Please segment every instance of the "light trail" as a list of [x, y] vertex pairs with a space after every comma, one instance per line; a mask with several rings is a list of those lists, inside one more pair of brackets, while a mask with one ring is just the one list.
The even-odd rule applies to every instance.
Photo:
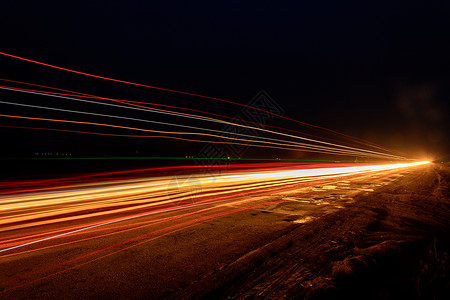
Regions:
[[334, 133], [357, 141], [374, 145], [378, 147], [382, 147], [374, 143], [355, 137], [348, 135], [323, 127], [296, 120], [291, 118], [287, 117], [262, 109], [239, 103], [232, 101], [214, 97], [207, 96], [199, 94], [186, 92], [173, 89], [169, 89], [127, 81], [115, 79], [111, 78], [78, 71], [49, 64], [14, 55], [3, 52], [0, 52], [0, 54], [8, 57], [17, 59], [48, 67], [65, 71], [77, 74], [100, 79], [131, 85], [165, 91], [180, 94], [203, 98], [228, 103], [235, 105], [252, 109], [259, 111], [281, 118], [300, 124]]
[[[139, 107], [152, 108], [147, 106], [150, 105], [170, 108], [191, 111], [202, 114], [211, 115], [217, 117], [233, 120], [236, 118], [191, 108], [177, 106], [150, 102], [135, 101], [129, 100], [109, 98], [97, 96], [91, 94], [87, 94], [74, 91], [36, 84], [12, 80], [4, 79], [0, 78], [0, 81], [3, 81], [44, 88], [65, 92], [67, 93], [58, 93], [40, 90], [21, 89], [34, 92], [38, 92], [42, 93], [73, 97], [82, 97], [101, 100], [113, 101], [128, 105], [141, 104], [145, 105]], [[290, 129], [266, 124], [262, 124], [247, 120], [242, 120], [244, 123], [253, 125], [261, 128], [266, 127], [286, 131], [297, 134], [309, 136], [315, 139], [321, 139], [336, 143], [340, 143], [348, 146], [357, 147], [356, 145], [328, 138], [321, 137]], [[399, 152], [377, 145], [365, 143], [365, 146], [371, 147], [373, 148], [390, 152]], [[20, 89], [10, 86], [2, 86], [4, 87], [14, 89]]]
[[[50, 95], [32, 91], [22, 90], [0, 86], [0, 89], [15, 91], [39, 95], [42, 95], [87, 103], [135, 110], [149, 112], [167, 114], [172, 116], [181, 117], [205, 121], [213, 122], [221, 124], [230, 125], [263, 132], [278, 135], [285, 137], [303, 140], [310, 142], [318, 143], [334, 147], [335, 149], [352, 151], [354, 152], [347, 152], [348, 154], [359, 155], [374, 155], [379, 157], [394, 158], [402, 160], [406, 158], [398, 156], [365, 149], [357, 148], [331, 143], [308, 138], [293, 135], [270, 130], [221, 120], [197, 115], [179, 113], [171, 111], [139, 107], [129, 107], [121, 105], [106, 103], [101, 103], [93, 101], [71, 97], [56, 95]], [[11, 105], [31, 107], [50, 110], [75, 113], [114, 118], [166, 125], [170, 126], [181, 127], [198, 130], [222, 133], [223, 134], [227, 134], [227, 132], [205, 128], [179, 124], [158, 121], [118, 116], [88, 112], [84, 112], [48, 107], [25, 104], [15, 103], [4, 101], [0, 101], [0, 103]], [[259, 139], [275, 141], [280, 141], [286, 143], [294, 143], [297, 145], [302, 145], [311, 147], [314, 145], [289, 141], [258, 136], [257, 138]], [[251, 138], [255, 138], [255, 136], [239, 133], [234, 133], [232, 134]], [[326, 150], [325, 146], [316, 145], [317, 149]]]
[[[131, 215], [116, 218], [62, 233], [0, 249], [0, 253], [5, 252], [96, 228], [147, 216], [203, 206], [226, 201], [238, 194], [248, 195], [252, 193], [259, 193], [279, 189], [283, 190], [297, 184], [320, 179], [327, 179], [335, 177], [399, 169], [421, 165], [429, 162], [416, 162], [412, 163], [354, 166], [327, 168], [302, 169], [270, 171], [250, 171], [235, 173], [204, 175], [203, 174], [178, 176], [176, 183], [171, 176], [129, 180], [118, 180], [101, 184], [97, 183], [94, 187], [78, 185], [68, 189], [28, 194], [19, 194], [0, 197], [0, 232], [5, 232], [38, 226], [56, 224], [73, 220], [80, 221], [84, 219], [89, 220], [95, 217], [119, 216], [125, 214]], [[100, 208], [102, 212], [95, 212]], [[1, 245], [6, 242], [0, 241]]]

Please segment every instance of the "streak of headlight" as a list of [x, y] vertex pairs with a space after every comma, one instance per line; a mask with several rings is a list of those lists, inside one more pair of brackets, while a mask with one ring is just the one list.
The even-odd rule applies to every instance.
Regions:
[[[228, 119], [234, 120], [235, 118], [227, 116], [209, 112], [199, 110], [190, 108], [171, 105], [148, 102], [137, 101], [118, 99], [108, 98], [97, 96], [91, 94], [87, 94], [74, 91], [68, 90], [47, 86], [24, 82], [0, 78], [0, 81], [4, 81], [26, 85], [35, 86], [48, 89], [66, 92], [67, 93], [56, 93], [47, 91], [37, 90], [28, 90], [30, 91], [53, 94], [65, 96], [78, 97], [83, 97], [102, 100], [116, 101], [128, 105], [139, 104], [158, 106], [186, 110]], [[240, 120], [246, 123], [255, 125], [259, 127], [268, 127], [280, 130], [288, 131], [294, 133], [308, 136], [312, 137], [316, 139], [322, 139], [330, 141], [337, 143], [342, 143], [349, 146], [355, 146], [355, 145], [340, 141], [328, 138], [312, 135], [307, 133], [281, 127], [265, 124], [261, 124], [256, 122], [245, 120]], [[360, 141], [356, 141], [357, 143], [362, 144], [366, 146], [390, 152], [397, 152], [390, 149], [375, 144], [363, 143]], [[9, 88], [15, 88], [10, 86], [3, 86]], [[153, 107], [143, 106], [147, 108], [151, 108]]]
[[6, 53], [4, 52], [0, 52], [0, 55], [2, 55], [21, 60], [57, 69], [77, 74], [91, 77], [115, 82], [131, 85], [144, 87], [159, 90], [175, 93], [192, 96], [229, 103], [231, 104], [256, 110], [281, 118], [297, 123], [331, 132], [340, 135], [353, 139], [361, 141], [378, 146], [377, 144], [355, 137], [348, 135], [323, 127], [296, 120], [291, 118], [280, 115], [266, 110], [232, 101], [219, 98], [215, 97], [207, 96], [199, 94], [186, 92], [177, 90], [164, 88], [148, 85], [121, 80], [111, 78], [92, 74], [78, 71], [49, 64]]
[[[71, 97], [62, 96], [29, 91], [21, 89], [11, 88], [0, 86], [0, 89], [8, 90], [59, 98], [93, 104], [110, 106], [114, 107], [130, 109], [141, 111], [165, 114], [173, 116], [182, 117], [199, 120], [207, 121], [229, 125], [250, 129], [283, 136], [327, 145], [347, 149], [352, 151], [356, 154], [358, 153], [362, 155], [369, 153], [386, 157], [400, 159], [405, 159], [404, 157], [358, 148], [351, 147], [317, 140], [293, 135], [256, 127], [239, 124], [212, 118], [189, 114], [180, 113], [164, 110], [152, 108], [134, 107], [130, 107], [116, 104], [104, 103]], [[200, 128], [192, 126], [154, 121], [115, 116], [110, 115], [107, 117], [112, 117], [124, 119], [133, 119], [134, 121], [138, 121], [154, 123], [173, 126], [184, 127], [192, 129], [219, 132], [224, 133], [223, 131], [213, 130], [205, 128]], [[32, 107], [44, 109], [48, 109], [73, 112], [68, 110], [22, 104], [0, 101], [0, 103], [15, 105]], [[255, 138], [254, 136], [238, 133], [233, 133], [236, 135]], [[258, 137], [259, 139], [272, 140], [281, 140], [264, 137]], [[92, 113], [82, 112], [86, 114], [107, 116], [107, 115]], [[298, 143], [298, 144], [309, 145], [311, 144]], [[290, 142], [284, 140], [282, 142]]]
[[[141, 217], [157, 214], [165, 212], [170, 212], [182, 209], [191, 208], [204, 205], [209, 203], [212, 201], [204, 202], [201, 201], [197, 203], [192, 205], [186, 205], [170, 209], [167, 209], [134, 215], [133, 216], [119, 219], [86, 227], [81, 228], [77, 230], [75, 230], [61, 234], [45, 238], [35, 241], [23, 244], [5, 249], [0, 250], [0, 252], [3, 252], [34, 244], [40, 242], [65, 236], [69, 235], [90, 229], [99, 227], [107, 225], [113, 224], [124, 221], [131, 220]], [[216, 200], [214, 203], [220, 202]], [[222, 198], [218, 198], [219, 200]], [[227, 200], [227, 198], [224, 199]], [[225, 200], [220, 200], [223, 201]]]
[[[321, 168], [313, 169], [289, 170], [281, 171], [251, 172], [226, 174], [215, 177], [204, 176], [197, 179], [202, 186], [212, 185], [216, 190], [218, 185], [233, 185], [240, 182], [246, 182], [265, 179], [268, 180], [273, 180], [293, 178], [300, 178], [316, 176], [333, 175], [362, 172], [393, 169], [418, 165], [427, 163], [429, 162], [415, 162], [417, 163], [378, 165], [370, 165], [350, 167]], [[139, 180], [139, 183], [132, 183], [132, 185], [116, 185], [91, 189], [76, 190], [74, 195], [74, 191], [53, 193], [52, 199], [59, 198], [62, 196], [75, 196], [95, 194], [102, 192], [115, 193], [111, 195], [118, 196], [117, 192], [122, 190], [125, 194], [129, 194], [131, 190], [135, 193], [164, 191], [172, 177], [157, 177], [150, 180], [144, 181]], [[28, 199], [33, 199], [37, 195], [25, 195], [23, 196], [11, 196], [1, 197], [3, 205], [11, 203], [25, 201]], [[188, 178], [192, 175], [180, 176], [180, 178]], [[12, 202], [3, 200], [7, 199], [16, 199]], [[150, 184], [150, 182], [155, 182], [155, 184]], [[142, 189], [137, 191], [137, 188]]]
[[[264, 179], [269, 180], [276, 180], [282, 178], [291, 178], [309, 176], [318, 176], [335, 175], [353, 173], [370, 172], [384, 170], [388, 170], [416, 166], [429, 163], [428, 161], [397, 164], [351, 167], [315, 169], [297, 170], [292, 170], [276, 172], [268, 172], [258, 173], [252, 172], [240, 174], [230, 174], [219, 176], [220, 184], [227, 184], [231, 185], [237, 182], [242, 182], [255, 181]], [[38, 240], [31, 242], [0, 250], [0, 252], [4, 252], [33, 244], [67, 235], [74, 233], [127, 220], [138, 218], [136, 217], [152, 215], [158, 212], [154, 211], [153, 211], [136, 216], [133, 216], [120, 219], [91, 226], [84, 227], [76, 230]], [[208, 185], [215, 184], [217, 178], [205, 178], [198, 181], [204, 186]], [[182, 207], [176, 207], [164, 210], [165, 212], [176, 211], [185, 208], [195, 207], [204, 204], [199, 203], [190, 205]], [[217, 195], [217, 193], [213, 193], [212, 195]]]
[[[148, 189], [134, 189], [132, 194], [129, 186], [125, 186], [125, 192], [111, 192], [111, 189], [100, 191], [93, 191], [98, 196], [90, 196], [86, 193], [72, 193], [72, 197], [65, 197], [57, 192], [55, 197], [41, 199], [37, 204], [28, 203], [24, 206], [15, 206], [14, 203], [19, 202], [29, 202], [28, 198], [15, 197], [13, 202], [7, 201], [3, 204], [4, 208], [1, 210], [10, 210], [5, 213], [12, 214], [11, 208], [16, 210], [21, 209], [32, 209], [33, 207], [49, 205], [57, 201], [66, 204], [63, 209], [46, 210], [46, 212], [29, 213], [19, 214], [9, 218], [0, 218], [3, 224], [2, 230], [6, 230], [15, 229], [28, 226], [33, 224], [28, 223], [22, 226], [5, 227], [6, 221], [21, 222], [26, 221], [30, 221], [34, 215], [39, 215], [40, 218], [54, 216], [54, 212], [69, 213], [77, 212], [78, 210], [73, 208], [80, 207], [84, 209], [97, 209], [100, 205], [102, 209], [109, 207], [116, 207], [118, 203], [122, 203], [126, 200], [127, 208], [120, 208], [103, 212], [83, 215], [84, 218], [109, 214], [116, 212], [124, 212], [128, 210], [133, 210], [151, 207], [169, 203], [190, 195], [190, 191], [182, 193], [177, 193], [169, 197], [165, 191], [167, 188], [167, 184], [163, 184], [159, 191], [154, 189], [152, 193], [152, 200], [150, 203], [147, 198], [142, 198], [142, 194], [148, 194]], [[261, 190], [262, 187], [268, 187], [273, 188], [293, 183], [297, 184], [303, 182], [314, 181], [315, 177], [303, 181], [298, 178], [292, 178], [283, 180], [270, 181], [233, 185], [204, 187], [204, 189], [196, 198], [204, 198], [227, 194], [233, 194], [237, 192], [244, 191], [249, 192], [255, 190]], [[67, 205], [70, 202], [78, 202], [88, 200], [95, 200], [94, 204], [87, 208], [86, 203]], [[338, 176], [339, 175], [323, 175], [321, 179], [326, 179]], [[76, 217], [67, 217], [60, 221], [79, 219], [77, 215]], [[52, 223], [53, 221], [38, 222], [38, 225]], [[34, 194], [31, 199], [38, 200]], [[83, 194], [85, 198], [79, 198]], [[107, 196], [113, 196], [114, 198], [110, 198]], [[126, 194], [131, 196], [124, 197]], [[148, 182], [145, 186], [149, 186]], [[135, 196], [130, 195], [135, 194]]]
[[[150, 223], [154, 224], [157, 223], [162, 222], [165, 220], [176, 218], [180, 218], [184, 216], [189, 215], [195, 214], [214, 209], [215, 210], [225, 205], [223, 204], [218, 206], [202, 209], [202, 210], [190, 213], [186, 213], [182, 215], [174, 216], [157, 220], [141, 222], [139, 223], [133, 222], [133, 224], [137, 224], [139, 225], [144, 224], [148, 224], [142, 226], [146, 226]], [[93, 236], [95, 237], [80, 240], [76, 240], [72, 242], [59, 244], [53, 246], [45, 247], [27, 251], [15, 253], [8, 255], [4, 255], [0, 257], [7, 257], [13, 255], [19, 255], [25, 253], [36, 251], [42, 249], [46, 249], [87, 240], [100, 237], [100, 236]], [[37, 234], [31, 236], [1, 241], [7, 243], [13, 241], [19, 241], [24, 239], [28, 239], [44, 235], [54, 234], [59, 232], [63, 232], [70, 229], [66, 229], [68, 228], [54, 231]], [[308, 185], [303, 184], [300, 188], [311, 186], [328, 179], [319, 179], [317, 180], [307, 181]], [[229, 206], [231, 204], [251, 202], [255, 200], [253, 199], [231, 201], [231, 203], [227, 201], [225, 206]], [[131, 225], [123, 225], [118, 227], [116, 226], [113, 234], [117, 233], [117, 229], [125, 227], [129, 227]], [[95, 232], [109, 230], [107, 229], [97, 229], [89, 231], [91, 234]], [[124, 230], [126, 231], [138, 229], [134, 226], [133, 228]], [[71, 237], [81, 234], [82, 233], [71, 234]], [[78, 229], [82, 227], [79, 226], [69, 230]], [[216, 199], [217, 200], [225, 200], [228, 198]], [[298, 184], [296, 184], [296, 188], [299, 189]], [[387, 176], [392, 173], [382, 175]], [[102, 235], [101, 236], [106, 236], [110, 234]], [[271, 189], [272, 193], [275, 190]], [[351, 181], [354, 182], [359, 182], [357, 181]], [[311, 182], [315, 182], [314, 184]], [[235, 197], [234, 195], [231, 197]]]
[[[59, 203], [64, 203], [65, 207], [61, 209], [48, 210], [44, 213], [42, 212], [17, 214], [9, 218], [0, 218], [3, 224], [10, 219], [16, 222], [28, 221], [34, 215], [39, 215], [40, 218], [53, 216], [55, 212], [59, 212], [70, 213], [79, 211], [75, 208], [80, 207], [84, 209], [94, 209], [100, 206], [104, 209], [108, 207], [116, 207], [118, 203], [126, 201], [127, 206], [134, 205], [126, 209], [118, 208], [116, 212], [123, 212], [126, 210], [134, 210], [138, 208], [144, 208], [169, 203], [181, 197], [190, 196], [190, 191], [174, 194], [174, 197], [168, 197], [166, 192], [167, 184], [162, 185], [163, 191], [153, 191], [151, 204], [146, 198], [142, 198], [142, 194], [147, 192], [134, 188], [132, 193], [129, 186], [124, 187], [126, 190], [121, 192], [117, 191], [113, 192], [109, 191], [93, 191], [86, 193], [79, 193], [69, 197], [62, 195], [39, 200], [39, 203], [27, 203], [23, 206], [18, 206], [14, 203], [21, 202], [29, 202], [30, 200], [21, 199], [17, 196], [14, 201], [4, 202], [2, 210], [10, 214], [16, 210], [31, 209], [35, 207], [43, 206], [53, 204], [56, 200]], [[214, 186], [209, 188], [205, 188], [197, 197], [202, 198], [245, 191], [259, 190], [263, 187], [271, 187], [271, 188], [288, 184], [305, 182], [296, 178], [291, 178], [286, 180], [268, 181], [242, 184], [238, 185]], [[90, 207], [83, 202], [86, 200], [95, 200], [95, 203]], [[105, 213], [95, 213], [96, 216], [113, 212], [111, 210]], [[337, 175], [321, 176], [327, 179]], [[79, 202], [84, 201], [81, 203], [77, 203], [70, 205], [66, 205], [71, 202]], [[3, 230], [13, 229], [3, 227]], [[80, 198], [82, 194], [86, 198]], [[315, 179], [309, 179], [310, 182]], [[90, 193], [92, 196], [87, 197]]]
[[[177, 166], [156, 167], [133, 170], [127, 170], [86, 174], [74, 176], [41, 180], [33, 180], [0, 182], [0, 195], [15, 195], [13, 194], [36, 193], [42, 191], [56, 191], [69, 188], [72, 188], [81, 183], [86, 187], [93, 187], [106, 184], [115, 184], [125, 182], [123, 177], [120, 182], [116, 181], [118, 176], [130, 176], [127, 181], [132, 180], [133, 182], [144, 181], [153, 174], [158, 176], [180, 174], [180, 172], [188, 172], [194, 175], [206, 172], [211, 173], [215, 172], [228, 173], [255, 171], [279, 171], [289, 169], [340, 167], [354, 165], [354, 163], [347, 163], [301, 162], [297, 161], [283, 162], [277, 161], [276, 163], [272, 162], [258, 163], [257, 165], [250, 163], [241, 163], [234, 165], [211, 165]], [[147, 178], [141, 178], [144, 174]], [[20, 189], [20, 187], [28, 187], [24, 189]], [[207, 158], [210, 159], [220, 159], [218, 158]], [[275, 159], [269, 159], [271, 162]], [[66, 159], [74, 159], [70, 157]], [[90, 183], [86, 183], [89, 179]]]

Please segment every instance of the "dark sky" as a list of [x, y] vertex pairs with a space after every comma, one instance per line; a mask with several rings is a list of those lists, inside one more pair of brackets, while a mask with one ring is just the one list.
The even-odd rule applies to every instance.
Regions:
[[[438, 158], [449, 154], [448, 128], [450, 84], [450, 1], [357, 1], [353, 3], [338, 1], [256, 1], [97, 1], [68, 3], [61, 1], [3, 3], [0, 11], [1, 51], [94, 74], [228, 99], [245, 104], [263, 88], [284, 110], [286, 116], [337, 130], [399, 150], [416, 157]], [[8, 58], [0, 57], [0, 77], [75, 89], [100, 94], [109, 89], [96, 79], [86, 80]], [[41, 133], [19, 130], [1, 129], [9, 149], [44, 149], [42, 143], [48, 145], [49, 137], [35, 138]], [[132, 141], [132, 148], [139, 148], [141, 142]], [[77, 136], [78, 143], [83, 143], [83, 138]], [[11, 95], [2, 93], [2, 100]], [[8, 124], [8, 120], [1, 119], [1, 124]], [[26, 141], [18, 138], [19, 133]]]

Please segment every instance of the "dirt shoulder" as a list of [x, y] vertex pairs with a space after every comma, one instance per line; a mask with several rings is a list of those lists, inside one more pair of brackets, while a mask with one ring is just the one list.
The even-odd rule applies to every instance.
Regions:
[[202, 298], [291, 298], [324, 299], [348, 298], [371, 299], [450, 299], [449, 289], [450, 209], [450, 167], [446, 165], [432, 165], [409, 171], [406, 175], [372, 193], [363, 193], [354, 197], [355, 202], [347, 204], [344, 208], [297, 227], [282, 236], [254, 250], [220, 270], [196, 282], [174, 294], [173, 298], [185, 297]]

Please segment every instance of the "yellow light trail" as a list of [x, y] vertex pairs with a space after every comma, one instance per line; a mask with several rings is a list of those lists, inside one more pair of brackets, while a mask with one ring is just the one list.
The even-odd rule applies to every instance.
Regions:
[[[173, 176], [108, 181], [102, 183], [73, 185], [56, 191], [52, 190], [34, 193], [17, 194], [0, 197], [0, 232], [34, 227], [40, 225], [58, 224], [67, 221], [79, 221], [86, 222], [95, 217], [109, 218], [113, 216], [121, 216], [116, 222], [128, 220], [138, 212], [143, 216], [161, 210], [161, 212], [214, 203], [219, 199], [231, 199], [237, 194], [265, 193], [269, 191], [292, 188], [292, 185], [320, 179], [327, 179], [351, 175], [377, 172], [417, 166], [429, 163], [427, 160], [422, 162], [373, 165], [362, 165], [342, 167], [336, 167], [267, 171], [257, 171], [235, 172], [220, 174], [199, 174], [178, 176], [175, 181]], [[0, 249], [1, 253], [27, 244], [19, 244], [12, 247]], [[106, 225], [112, 223], [107, 219], [94, 227]], [[90, 226], [75, 231], [89, 230]], [[65, 235], [71, 234], [70, 229]]]

